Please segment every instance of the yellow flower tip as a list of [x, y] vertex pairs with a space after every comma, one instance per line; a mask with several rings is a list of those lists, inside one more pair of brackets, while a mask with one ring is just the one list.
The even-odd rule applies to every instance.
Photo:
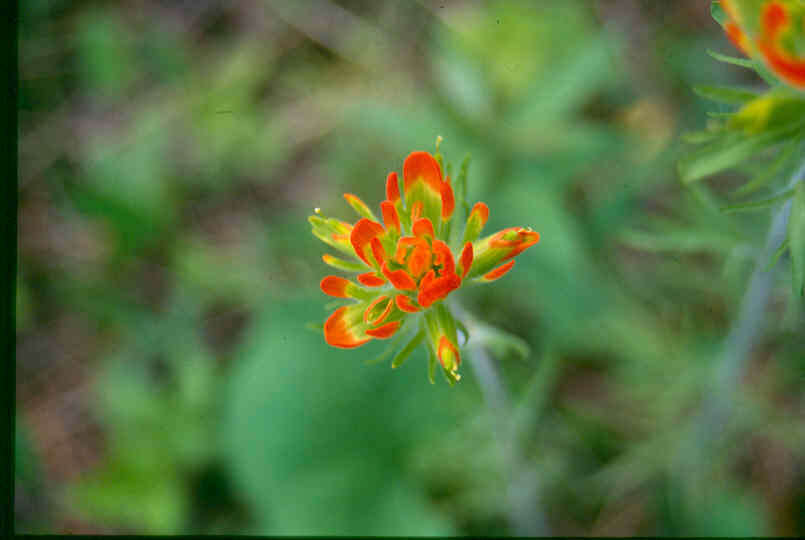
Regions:
[[314, 209], [314, 213], [318, 215], [322, 214], [321, 213], [321, 209], [319, 207], [315, 207]]
[[438, 135], [436, 139], [436, 143], [435, 144], [437, 152], [438, 150], [440, 145], [443, 140], [443, 137], [440, 135]]

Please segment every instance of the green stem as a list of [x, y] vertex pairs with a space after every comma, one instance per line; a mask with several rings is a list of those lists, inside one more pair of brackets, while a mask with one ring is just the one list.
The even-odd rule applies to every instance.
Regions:
[[[775, 268], [770, 267], [769, 262], [784, 241], [792, 204], [789, 200], [774, 214], [764, 247], [758, 256], [753, 273], [741, 303], [741, 309], [724, 343], [722, 354], [715, 373], [709, 400], [704, 406], [700, 415], [697, 428], [699, 432], [696, 440], [700, 441], [701, 450], [723, 441], [732, 416], [740, 386], [740, 382], [744, 374], [753, 349], [763, 334], [766, 310], [771, 299]], [[793, 176], [789, 185], [790, 190], [805, 176], [805, 162]], [[707, 462], [709, 453], [699, 456], [700, 463]]]
[[509, 474], [508, 493], [508, 519], [514, 535], [521, 536], [544, 536], [548, 534], [546, 517], [540, 503], [540, 478], [536, 469], [531, 466], [519, 450], [520, 435], [513, 420], [514, 412], [508, 392], [499, 375], [494, 362], [477, 336], [483, 332], [483, 326], [458, 305], [452, 302], [449, 309], [466, 325], [470, 338], [468, 343], [458, 343], [470, 352], [470, 366], [481, 388], [486, 404], [495, 419], [496, 439], [500, 441], [503, 462]]

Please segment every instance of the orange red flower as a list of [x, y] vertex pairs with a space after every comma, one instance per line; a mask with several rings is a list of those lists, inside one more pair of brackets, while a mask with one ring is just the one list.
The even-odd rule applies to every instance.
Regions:
[[325, 277], [321, 282], [321, 290], [330, 296], [352, 300], [351, 304], [337, 308], [324, 323], [324, 341], [337, 348], [355, 348], [373, 339], [387, 339], [398, 333], [408, 321], [414, 321], [429, 338], [427, 342], [451, 382], [458, 380], [457, 370], [461, 361], [454, 320], [442, 301], [468, 281], [482, 283], [497, 279], [510, 269], [515, 261], [505, 262], [539, 241], [539, 234], [525, 228], [509, 228], [482, 239], [478, 238], [489, 217], [489, 208], [483, 203], [477, 203], [468, 214], [462, 241], [456, 236], [456, 256], [451, 246], [450, 224], [456, 208], [456, 198], [449, 178], [443, 177], [440, 162], [428, 152], [418, 151], [410, 154], [403, 163], [402, 191], [396, 172], [391, 172], [386, 178], [386, 199], [380, 203], [382, 223], [362, 200], [352, 194], [344, 194], [345, 199], [361, 218], [353, 225], [317, 214], [310, 217], [314, 235], [330, 246], [348, 255], [347, 261], [326, 253], [321, 259], [327, 264], [343, 271], [357, 273], [357, 283], [336, 275]]

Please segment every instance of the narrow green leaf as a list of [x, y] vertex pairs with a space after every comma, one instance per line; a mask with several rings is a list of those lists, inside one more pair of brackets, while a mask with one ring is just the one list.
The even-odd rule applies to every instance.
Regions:
[[738, 66], [750, 69], [755, 69], [755, 63], [752, 59], [744, 58], [734, 57], [722, 54], [712, 50], [707, 49], [707, 52], [710, 56], [719, 61]]
[[783, 254], [788, 249], [789, 245], [789, 239], [787, 236], [773, 256], [769, 264], [763, 271], [768, 271], [772, 269], [777, 263], [780, 258]]
[[391, 367], [395, 369], [401, 366], [410, 355], [422, 341], [425, 336], [425, 332], [421, 329], [408, 343], [406, 346], [395, 355], [392, 361]]
[[402, 341], [408, 336], [405, 327], [405, 323], [403, 323], [403, 327], [398, 330], [397, 335], [381, 353], [382, 354], [364, 361], [364, 365], [373, 365], [382, 362], [391, 355], [394, 351], [398, 349]]
[[781, 84], [779, 80], [766, 66], [763, 62], [755, 60], [754, 63], [755, 70], [760, 77], [768, 84], [772, 87], [777, 87]]
[[706, 232], [691, 228], [687, 230], [682, 229], [673, 231], [654, 232], [632, 231], [625, 231], [618, 237], [622, 242], [637, 249], [648, 252], [683, 252], [692, 253], [705, 251], [721, 253], [728, 252], [736, 246], [736, 240], [728, 235], [714, 231]]
[[702, 183], [692, 183], [685, 186], [694, 199], [712, 212], [720, 215], [720, 204], [716, 196], [712, 192], [706, 184]]
[[345, 194], [346, 201], [354, 210], [359, 216], [369, 219], [373, 221], [378, 221], [378, 220], [373, 211], [361, 200], [355, 196], [350, 194]]
[[741, 203], [725, 206], [721, 208], [721, 211], [725, 213], [731, 213], [741, 211], [755, 210], [767, 208], [790, 198], [794, 195], [794, 188], [783, 192], [773, 197], [761, 200]]
[[792, 283], [795, 296], [803, 296], [805, 293], [805, 181], [800, 180], [795, 189], [795, 194], [791, 209], [791, 213], [789, 218], [788, 235], [790, 242], [790, 249], [792, 264]]
[[428, 354], [428, 379], [431, 384], [435, 384], [435, 373], [436, 367], [438, 362], [434, 351], [433, 351], [432, 347], [426, 347]]
[[735, 105], [740, 105], [757, 98], [759, 94], [756, 92], [738, 88], [720, 86], [704, 85], [693, 86], [693, 92], [702, 97], [720, 103]]
[[724, 130], [704, 130], [700, 131], [686, 133], [681, 135], [681, 139], [685, 142], [691, 144], [699, 144], [712, 141], [724, 133]]
[[731, 118], [735, 116], [736, 112], [713, 111], [709, 111], [705, 113], [709, 118], [718, 119], [727, 118]]
[[738, 66], [751, 69], [757, 73], [763, 80], [771, 86], [776, 86], [779, 82], [763, 64], [763, 63], [756, 60], [745, 58], [734, 57], [722, 54], [711, 50], [707, 50], [707, 53], [712, 57], [719, 61]]
[[753, 178], [734, 192], [733, 196], [738, 197], [750, 194], [765, 186], [777, 177], [778, 174], [791, 160], [797, 152], [802, 138], [801, 134], [788, 143], [780, 152], [778, 156], [769, 166], [765, 168]]
[[362, 272], [366, 270], [366, 266], [364, 263], [355, 261], [347, 261], [327, 254], [324, 259], [326, 264], [339, 269], [350, 272]]
[[749, 136], [742, 133], [734, 133], [724, 137], [696, 151], [689, 154], [678, 163], [678, 170], [683, 183], [688, 184], [709, 176], [739, 164], [759, 152], [787, 138], [798, 130], [800, 124], [795, 124]]

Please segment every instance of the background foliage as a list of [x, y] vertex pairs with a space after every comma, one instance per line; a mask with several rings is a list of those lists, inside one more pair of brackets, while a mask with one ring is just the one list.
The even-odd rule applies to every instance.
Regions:
[[[702, 1], [378, 2], [355, 0], [212, 2], [24, 0], [20, 10], [20, 178], [17, 358], [16, 516], [18, 532], [88, 532], [418, 535], [477, 534], [754, 535], [805, 534], [804, 334], [801, 304], [791, 302], [790, 260], [780, 257], [773, 301], [746, 368], [726, 387], [718, 376], [728, 355], [723, 347], [768, 226], [768, 212], [725, 214], [677, 175], [681, 132], [701, 130], [713, 105], [693, 94], [694, 84], [733, 84], [752, 91], [766, 84], [751, 71], [715, 61], [705, 50], [736, 54]], [[331, 349], [304, 324], [327, 316], [318, 282], [326, 270], [306, 219], [314, 205], [333, 217], [351, 216], [340, 194], [352, 191], [374, 206], [382, 199], [384, 177], [414, 149], [431, 150], [436, 135], [443, 135], [442, 152], [456, 165], [470, 152], [469, 199], [486, 201], [492, 210], [488, 230], [528, 224], [543, 237], [496, 286], [469, 290], [461, 303], [481, 323], [495, 324], [528, 343], [530, 354], [489, 341], [490, 374], [469, 354], [460, 385], [429, 384], [420, 352], [398, 370], [368, 362], [384, 350], [378, 342], [350, 352]], [[730, 171], [707, 181], [712, 194], [724, 196], [747, 179], [744, 171]], [[731, 398], [727, 412], [713, 403], [726, 392]]]

